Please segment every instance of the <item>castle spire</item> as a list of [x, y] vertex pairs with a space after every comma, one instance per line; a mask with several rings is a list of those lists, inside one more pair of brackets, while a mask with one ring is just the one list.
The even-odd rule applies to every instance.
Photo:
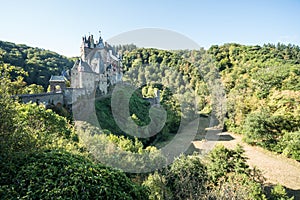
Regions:
[[99, 48], [104, 48], [103, 40], [101, 36], [101, 31], [99, 31], [99, 40], [97, 44], [95, 45]]
[[90, 48], [94, 48], [95, 46], [93, 36], [92, 34], [90, 37]]

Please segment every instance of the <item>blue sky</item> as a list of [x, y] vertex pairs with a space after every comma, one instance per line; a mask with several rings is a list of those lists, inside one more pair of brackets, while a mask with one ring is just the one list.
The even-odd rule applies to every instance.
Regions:
[[283, 42], [300, 45], [300, 0], [235, 0], [220, 1], [214, 0], [153, 0], [149, 1], [137, 0], [99, 0], [95, 1], [55, 0], [33, 0], [21, 1], [9, 0], [1, 1], [0, 22], [0, 40], [9, 41], [52, 50], [67, 56], [78, 56], [82, 36], [89, 33], [98, 36], [98, 31], [102, 30], [102, 36], [105, 40], [124, 32], [144, 28], [155, 28], [166, 29], [178, 32], [190, 38], [203, 47], [208, 48], [212, 45], [233, 42], [244, 44], [258, 44]]

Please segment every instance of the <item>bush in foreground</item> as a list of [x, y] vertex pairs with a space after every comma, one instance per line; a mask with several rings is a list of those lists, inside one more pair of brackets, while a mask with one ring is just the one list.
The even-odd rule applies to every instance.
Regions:
[[129, 178], [122, 172], [96, 164], [79, 155], [74, 155], [66, 152], [54, 151], [46, 151], [23, 155], [19, 155], [7, 157], [1, 156], [0, 198], [3, 199], [144, 199], [149, 197], [146, 189], [131, 182]]

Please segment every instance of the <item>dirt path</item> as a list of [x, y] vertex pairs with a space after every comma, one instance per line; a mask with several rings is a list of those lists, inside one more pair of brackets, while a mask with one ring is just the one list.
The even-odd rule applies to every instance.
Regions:
[[[217, 144], [222, 144], [226, 147], [232, 149], [238, 144], [242, 145], [245, 151], [245, 154], [248, 159], [247, 162], [251, 167], [255, 166], [262, 171], [263, 174], [266, 179], [266, 184], [280, 184], [284, 186], [289, 189], [292, 194], [295, 195], [295, 199], [300, 198], [300, 163], [291, 159], [276, 154], [268, 151], [259, 147], [251, 146], [243, 142], [242, 141], [242, 136], [231, 133], [226, 132], [222, 133], [220, 132], [216, 133], [219, 137]], [[197, 141], [192, 142], [196, 148], [201, 148], [205, 142]]]
[[221, 134], [223, 136], [232, 136], [234, 139], [227, 141], [220, 141], [223, 145], [229, 148], [233, 148], [239, 143], [244, 147], [245, 153], [248, 159], [248, 164], [252, 167], [257, 166], [263, 173], [268, 182], [272, 184], [276, 184], [278, 183], [283, 185], [288, 188], [295, 190], [300, 190], [300, 163], [295, 161], [273, 153], [258, 147], [251, 146], [242, 142], [241, 139], [242, 139], [240, 135], [237, 135], [226, 132]]

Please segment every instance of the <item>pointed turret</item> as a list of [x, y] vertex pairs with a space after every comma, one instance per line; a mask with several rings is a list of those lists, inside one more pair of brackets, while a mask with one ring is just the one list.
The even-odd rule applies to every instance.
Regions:
[[92, 35], [88, 37], [88, 40], [85, 35], [82, 39], [82, 44], [80, 48], [81, 55], [81, 59], [84, 61], [86, 61], [87, 55], [92, 51], [92, 47], [93, 49], [95, 45], [94, 42], [93, 37]]

